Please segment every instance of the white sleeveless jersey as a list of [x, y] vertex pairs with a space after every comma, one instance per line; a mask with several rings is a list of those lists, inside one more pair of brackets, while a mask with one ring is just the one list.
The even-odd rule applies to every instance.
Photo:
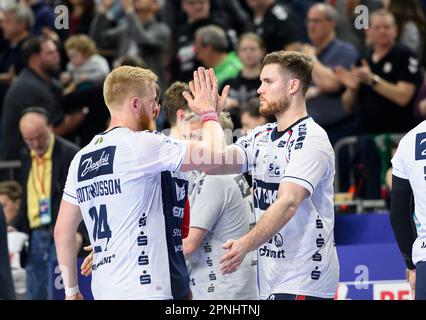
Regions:
[[262, 300], [275, 293], [283, 293], [330, 298], [334, 297], [337, 289], [339, 274], [339, 265], [334, 240], [334, 208], [333, 203], [334, 153], [326, 133], [311, 117], [304, 117], [284, 131], [278, 133], [274, 122], [254, 129], [249, 135], [238, 140], [236, 144], [245, 162], [242, 171], [252, 171], [253, 181], [254, 206], [257, 221], [268, 207], [277, 200], [279, 184], [286, 181], [298, 184], [309, 191], [309, 195], [301, 204], [296, 213], [286, 225], [269, 241], [258, 248], [258, 272], [260, 296]]
[[161, 187], [161, 171], [178, 171], [184, 158], [186, 150], [185, 144], [154, 132], [134, 132], [127, 128], [117, 127], [105, 133], [96, 135], [92, 141], [77, 154], [71, 163], [65, 188], [63, 199], [80, 207], [95, 253], [92, 277], [92, 292], [95, 299], [172, 299], [167, 245], [166, 240]]
[[421, 261], [426, 261], [426, 172], [426, 121], [423, 121], [403, 137], [392, 160], [393, 169], [392, 174], [402, 179], [409, 180], [414, 196], [415, 209], [414, 218], [416, 222], [417, 236], [412, 248], [412, 258], [414, 265]]

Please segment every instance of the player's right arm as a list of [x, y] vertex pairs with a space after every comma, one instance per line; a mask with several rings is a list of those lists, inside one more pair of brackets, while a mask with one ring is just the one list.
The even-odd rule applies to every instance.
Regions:
[[[78, 288], [77, 271], [76, 267], [77, 263], [77, 257], [76, 252], [77, 252], [75, 236], [78, 227], [82, 219], [80, 208], [76, 205], [70, 203], [65, 200], [62, 200], [54, 232], [55, 243], [57, 252], [58, 264], [60, 268], [65, 288]], [[76, 293], [65, 298], [68, 300], [80, 300], [84, 298], [77, 289]]]
[[[203, 122], [203, 133], [201, 141], [188, 141], [184, 160], [180, 168], [180, 171], [200, 170], [205, 171], [215, 170], [221, 173], [226, 173], [241, 172], [241, 160], [238, 162], [239, 154], [234, 151], [233, 147], [228, 147], [226, 142], [224, 133], [219, 122], [211, 120]], [[213, 69], [206, 70], [200, 67], [194, 74], [194, 80], [190, 84], [192, 96], [189, 92], [185, 92], [184, 96], [188, 103], [188, 105], [196, 114], [202, 114], [210, 111], [220, 113], [229, 92], [229, 86], [226, 86], [220, 97], [218, 94], [218, 84]]]

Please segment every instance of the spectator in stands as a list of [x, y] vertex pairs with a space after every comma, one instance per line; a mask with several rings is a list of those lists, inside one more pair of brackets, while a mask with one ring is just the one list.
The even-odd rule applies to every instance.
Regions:
[[359, 108], [358, 115], [362, 133], [375, 134], [390, 132], [397, 133], [409, 131], [415, 124], [413, 113], [414, 98], [422, 82], [422, 74], [419, 61], [409, 50], [395, 43], [397, 36], [397, 30], [394, 16], [387, 11], [382, 9], [372, 13], [370, 19], [370, 28], [368, 32], [368, 36], [372, 42], [373, 51], [360, 59], [355, 67], [349, 71], [342, 67], [336, 67], [336, 74], [342, 83], [347, 87], [343, 97], [343, 104], [347, 112], [354, 112], [358, 104]]
[[35, 17], [35, 23], [31, 33], [33, 35], [38, 36], [43, 34], [46, 35], [49, 33], [54, 32], [55, 28], [55, 18], [53, 8], [51, 7], [42, 0], [22, 0], [20, 1], [31, 7]]
[[418, 96], [416, 100], [415, 107], [415, 112], [416, 116], [420, 119], [426, 119], [426, 78], [425, 78], [421, 88], [419, 91]]
[[208, 25], [197, 30], [195, 38], [195, 52], [197, 59], [203, 63], [204, 67], [214, 69], [218, 82], [220, 88], [225, 80], [235, 78], [242, 69], [242, 64], [234, 51], [229, 51], [229, 43], [225, 31], [220, 27], [213, 25]]
[[147, 68], [145, 63], [142, 58], [128, 55], [124, 55], [115, 60], [113, 64], [113, 68], [115, 68], [121, 66], [131, 66], [143, 68]]
[[21, 255], [25, 247], [25, 245], [28, 240], [28, 235], [15, 229], [11, 226], [19, 211], [21, 203], [22, 189], [17, 181], [5, 181], [0, 183], [0, 204], [3, 208], [8, 228], [7, 234], [10, 262], [12, 274], [16, 296], [18, 300], [24, 299], [26, 290], [26, 282], [25, 271], [22, 267], [21, 262]]
[[[171, 33], [170, 30], [166, 24], [157, 20], [156, 15], [160, 9], [159, 0], [138, 0], [134, 1], [128, 0], [120, 0], [125, 14], [124, 22], [115, 27], [107, 17], [106, 10], [109, 8], [104, 5], [98, 5], [98, 11], [92, 23], [90, 36], [95, 40], [98, 48], [106, 49], [115, 49], [115, 57], [117, 58], [125, 54], [137, 56], [141, 56], [147, 65], [159, 78], [160, 87], [165, 90], [165, 56]], [[104, 4], [111, 1], [103, 0]]]
[[19, 114], [25, 109], [34, 105], [38, 105], [49, 112], [54, 129], [56, 134], [63, 135], [72, 132], [83, 120], [85, 116], [84, 112], [80, 111], [70, 114], [64, 115], [61, 102], [62, 94], [62, 89], [59, 82], [53, 77], [59, 70], [60, 57], [55, 43], [49, 39], [37, 37], [29, 38], [23, 45], [22, 50], [23, 56], [26, 67], [21, 72], [16, 81], [11, 85], [6, 94], [3, 105], [1, 118], [2, 122], [1, 126], [2, 150], [0, 157], [4, 160], [8, 160], [19, 159], [19, 152], [23, 144], [22, 138], [20, 137], [18, 128]]
[[268, 116], [264, 116], [260, 114], [259, 109], [260, 105], [258, 97], [254, 97], [243, 105], [241, 109], [241, 120], [243, 135], [250, 134], [251, 130], [259, 126], [264, 125], [270, 122], [274, 122], [276, 121], [275, 117]]
[[67, 2], [70, 8], [70, 27], [68, 31], [68, 36], [79, 34], [89, 34], [90, 30], [90, 26], [95, 14], [95, 0], [68, 0]]
[[21, 188], [18, 182], [12, 181], [5, 181], [0, 183], [0, 204], [3, 208], [3, 210], [6, 220], [7, 226], [11, 226], [16, 217], [20, 207], [21, 201]]
[[[49, 264], [56, 260], [56, 252], [53, 239], [53, 231], [70, 163], [79, 148], [71, 143], [54, 134], [45, 109], [39, 108], [30, 108], [24, 110], [19, 121], [19, 130], [28, 147], [22, 157], [21, 185], [23, 190], [22, 200], [20, 210], [14, 224], [17, 230], [30, 234], [30, 243], [26, 266], [27, 288], [27, 299], [53, 299], [53, 279]], [[75, 238], [81, 247], [82, 238], [81, 234]]]
[[21, 51], [22, 45], [28, 37], [31, 29], [34, 23], [34, 17], [32, 12], [25, 4], [14, 4], [5, 7], [2, 11], [3, 17], [1, 24], [4, 39], [8, 41], [7, 47], [2, 51], [0, 53], [0, 114], [1, 112], [1, 106], [7, 90], [15, 77], [24, 67], [24, 62], [22, 58]]
[[307, 19], [308, 35], [311, 45], [307, 44], [302, 46], [302, 51], [307, 54], [312, 58], [314, 67], [312, 74], [313, 80], [307, 94], [307, 107], [309, 115], [326, 130], [326, 131], [333, 146], [339, 139], [354, 133], [353, 122], [353, 118], [344, 110], [341, 99], [342, 87], [334, 72], [335, 66], [341, 66], [348, 68], [355, 63], [358, 57], [357, 51], [352, 44], [339, 40], [336, 36], [335, 29], [338, 13], [330, 4], [315, 4], [309, 9]]
[[426, 66], [426, 22], [425, 16], [418, 0], [390, 0], [388, 7], [389, 12], [393, 14], [397, 25], [398, 35], [397, 42], [411, 49], [416, 54], [420, 61], [423, 61], [423, 66]]
[[67, 70], [61, 74], [61, 80], [64, 85], [68, 85], [68, 88], [77, 89], [102, 84], [110, 70], [107, 60], [103, 57], [97, 54], [96, 50], [96, 46], [92, 39], [85, 35], [78, 35], [72, 36], [65, 42], [65, 47], [69, 62], [67, 66]]
[[254, 25], [254, 30], [264, 41], [266, 46], [267, 52], [277, 51], [285, 49], [288, 50], [294, 50], [299, 48], [301, 39], [301, 35], [299, 31], [301, 28], [294, 19], [294, 14], [289, 7], [281, 3], [277, 3], [276, 0], [245, 0], [253, 13], [252, 21]]
[[[359, 52], [364, 52], [366, 44], [365, 37], [365, 29], [362, 27], [357, 29], [355, 21], [361, 17], [360, 12], [355, 9], [361, 6], [368, 9], [368, 12], [372, 12], [379, 9], [383, 8], [383, 0], [336, 0], [327, 2], [334, 3], [335, 8], [339, 14], [339, 16], [336, 25], [336, 30], [338, 38], [344, 41], [354, 44]], [[365, 18], [357, 21], [368, 22]]]
[[218, 26], [225, 30], [229, 41], [232, 43], [236, 35], [235, 31], [227, 25], [225, 20], [219, 15], [212, 15], [210, 12], [211, 4], [211, 0], [181, 0], [182, 8], [187, 16], [187, 22], [180, 26], [176, 34], [175, 52], [173, 64], [174, 70], [174, 79], [187, 82], [192, 80], [193, 72], [197, 67], [201, 66], [201, 62], [195, 57], [195, 34], [197, 30], [205, 26], [213, 24]]
[[266, 51], [263, 41], [256, 33], [244, 33], [239, 39], [237, 46], [238, 57], [243, 65], [243, 68], [237, 77], [224, 81], [223, 85], [230, 85], [230, 92], [225, 109], [230, 112], [234, 125], [236, 129], [241, 127], [240, 118], [240, 107], [254, 97], [258, 97], [257, 90], [261, 84], [259, 78], [262, 65], [262, 61], [265, 55]]
[[8, 250], [7, 233], [7, 229], [5, 217], [3, 213], [3, 210], [0, 206], [0, 300], [12, 300], [16, 299], [13, 283], [10, 265], [9, 258]]

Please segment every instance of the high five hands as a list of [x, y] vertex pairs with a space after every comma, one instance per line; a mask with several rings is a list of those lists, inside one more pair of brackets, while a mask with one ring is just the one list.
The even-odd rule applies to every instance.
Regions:
[[224, 88], [221, 95], [218, 94], [218, 82], [213, 69], [206, 69], [200, 66], [194, 73], [194, 79], [188, 84], [192, 93], [186, 92], [183, 93], [184, 98], [187, 100], [189, 108], [197, 114], [210, 110], [214, 110], [219, 114], [225, 106], [226, 100], [228, 96], [230, 88], [227, 84]]

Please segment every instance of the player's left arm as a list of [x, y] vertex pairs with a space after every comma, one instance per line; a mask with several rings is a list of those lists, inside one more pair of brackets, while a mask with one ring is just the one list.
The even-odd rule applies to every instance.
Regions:
[[[54, 232], [55, 243], [57, 252], [58, 264], [60, 268], [65, 288], [73, 288], [78, 285], [77, 274], [77, 262], [76, 233], [79, 225], [82, 220], [81, 212], [79, 207], [65, 200], [62, 200]], [[78, 291], [75, 295], [65, 297], [68, 299], [83, 298]]]
[[231, 250], [221, 258], [221, 269], [222, 273], [230, 273], [235, 271], [242, 262], [246, 254], [250, 251], [255, 250], [261, 245], [265, 243], [282, 229], [295, 214], [299, 206], [304, 199], [309, 196], [309, 191], [300, 185], [292, 182], [285, 181], [280, 183], [277, 201], [271, 205], [261, 217], [253, 229], [239, 240], [228, 240], [223, 247]]
[[413, 208], [411, 208], [412, 196], [412, 191], [410, 183], [408, 179], [403, 179], [393, 174], [392, 179], [391, 204], [390, 219], [391, 224], [397, 243], [404, 258], [406, 265], [409, 270], [415, 269], [412, 259], [412, 247], [417, 235], [414, 228], [413, 213]]

